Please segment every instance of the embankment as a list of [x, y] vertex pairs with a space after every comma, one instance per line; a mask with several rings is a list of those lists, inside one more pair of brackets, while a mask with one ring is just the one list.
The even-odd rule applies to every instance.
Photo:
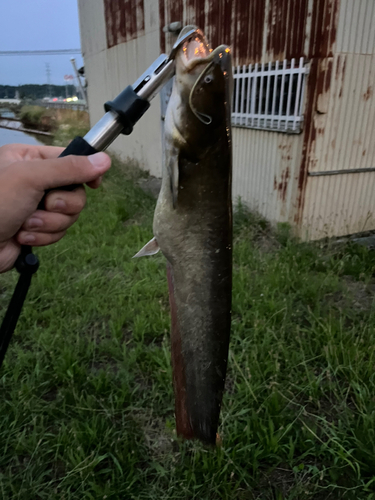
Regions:
[[64, 146], [70, 142], [70, 137], [78, 135], [83, 137], [89, 129], [89, 116], [86, 111], [63, 109], [47, 109], [43, 107], [30, 105], [22, 106], [19, 112], [18, 117], [25, 129], [37, 131], [48, 132], [52, 134], [54, 138], [53, 144]]

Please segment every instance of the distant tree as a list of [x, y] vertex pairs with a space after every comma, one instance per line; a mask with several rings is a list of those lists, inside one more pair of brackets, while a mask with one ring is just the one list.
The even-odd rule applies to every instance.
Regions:
[[[21, 99], [26, 97], [36, 99], [42, 99], [49, 95], [48, 85], [26, 84], [24, 85], [16, 86], [4, 85], [0, 85], [0, 98], [14, 98], [17, 89], [19, 92]], [[65, 96], [65, 85], [51, 85], [51, 97]], [[67, 85], [68, 95], [71, 96], [75, 94], [75, 89], [73, 85]]]

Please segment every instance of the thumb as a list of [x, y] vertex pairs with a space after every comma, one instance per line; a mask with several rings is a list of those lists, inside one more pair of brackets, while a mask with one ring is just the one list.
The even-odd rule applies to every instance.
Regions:
[[37, 190], [46, 191], [44, 190], [67, 186], [73, 184], [80, 184], [93, 181], [105, 173], [110, 168], [111, 160], [109, 156], [102, 152], [89, 156], [80, 156], [70, 155], [62, 158], [24, 161], [21, 165], [31, 182]]

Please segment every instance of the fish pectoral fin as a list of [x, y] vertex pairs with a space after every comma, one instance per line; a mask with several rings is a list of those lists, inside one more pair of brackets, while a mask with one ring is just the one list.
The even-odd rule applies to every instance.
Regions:
[[137, 253], [132, 257], [135, 258], [154, 255], [159, 252], [160, 248], [155, 237], [154, 237]]
[[179, 158], [178, 151], [179, 150], [175, 149], [174, 154], [171, 155], [168, 167], [169, 167], [170, 181], [170, 185], [172, 194], [173, 208], [176, 208], [177, 204], [178, 193], [179, 177]]

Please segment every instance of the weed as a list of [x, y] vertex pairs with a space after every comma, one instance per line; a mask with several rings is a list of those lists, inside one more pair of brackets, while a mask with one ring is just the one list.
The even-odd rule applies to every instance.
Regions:
[[[375, 345], [373, 293], [374, 253], [361, 247], [297, 243], [286, 227], [272, 229], [267, 222], [240, 205], [235, 215], [233, 318], [227, 389], [224, 397], [220, 430], [222, 447], [211, 451], [196, 442], [179, 443], [174, 434], [173, 399], [169, 336], [169, 311], [164, 259], [162, 255], [136, 260], [131, 258], [152, 236], [152, 217], [155, 201], [136, 186], [137, 169], [127, 169], [116, 160], [101, 189], [88, 192], [88, 205], [78, 222], [59, 244], [38, 250], [41, 262], [0, 375], [0, 436], [2, 448], [0, 459], [0, 490], [2, 499], [159, 499], [242, 500], [342, 499], [375, 500], [375, 420], [374, 385]], [[17, 277], [10, 272], [1, 278], [1, 310], [5, 310]]]

